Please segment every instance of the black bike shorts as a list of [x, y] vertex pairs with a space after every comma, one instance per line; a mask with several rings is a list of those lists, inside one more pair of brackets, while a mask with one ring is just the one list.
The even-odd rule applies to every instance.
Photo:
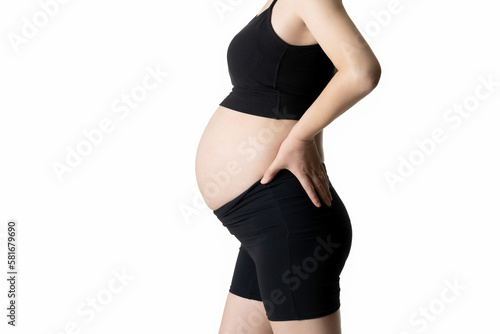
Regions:
[[340, 309], [340, 294], [339, 277], [351, 248], [352, 234], [351, 222], [345, 207], [329, 180], [329, 189], [333, 198], [331, 207], [322, 202], [319, 208], [315, 206], [294, 174], [286, 169], [281, 169], [269, 183], [261, 184], [259, 180], [235, 198], [213, 212], [222, 223], [241, 243], [229, 292], [239, 296], [263, 302], [269, 321], [277, 321], [311, 319], [328, 315]]

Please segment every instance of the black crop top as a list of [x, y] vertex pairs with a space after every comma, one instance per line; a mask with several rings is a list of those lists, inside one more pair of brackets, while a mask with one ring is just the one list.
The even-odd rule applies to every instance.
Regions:
[[230, 42], [227, 53], [227, 59], [230, 77], [233, 88], [229, 95], [219, 105], [241, 112], [276, 119], [290, 119], [299, 120], [309, 107], [320, 94], [337, 70], [331, 61], [318, 44], [306, 45], [291, 45], [283, 41], [275, 32], [271, 23], [271, 11], [277, 0], [273, 0], [272, 4], [259, 15], [254, 17]]

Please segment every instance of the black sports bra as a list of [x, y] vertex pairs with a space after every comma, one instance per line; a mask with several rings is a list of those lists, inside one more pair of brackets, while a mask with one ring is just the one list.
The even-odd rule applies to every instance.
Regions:
[[304, 113], [320, 94], [337, 70], [331, 61], [318, 44], [306, 45], [291, 45], [283, 41], [275, 32], [271, 23], [271, 15], [272, 9], [277, 0], [273, 0], [272, 4], [260, 14], [254, 17], [230, 42], [227, 53], [227, 59], [230, 77], [233, 87], [231, 92], [219, 105], [244, 113], [276, 119], [290, 119], [299, 120]]

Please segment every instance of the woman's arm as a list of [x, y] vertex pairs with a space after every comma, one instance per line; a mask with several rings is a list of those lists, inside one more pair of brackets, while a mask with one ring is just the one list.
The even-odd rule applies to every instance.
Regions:
[[381, 73], [381, 66], [370, 48], [348, 16], [340, 0], [295, 0], [297, 12], [317, 41], [336, 67], [338, 71], [313, 103], [294, 126], [282, 143], [275, 158], [265, 172], [261, 181], [264, 184], [270, 182], [281, 169], [285, 168], [291, 171], [298, 179], [312, 201], [317, 207], [321, 206], [320, 197], [326, 205], [331, 206], [332, 195], [329, 190], [329, 179], [324, 175], [325, 171], [321, 163], [321, 154], [316, 144], [315, 137], [327, 125], [374, 89], [378, 83]]
[[315, 144], [317, 148], [320, 159], [322, 162], [326, 159], [324, 158], [323, 141], [323, 130], [320, 130], [314, 137]]
[[315, 101], [290, 131], [289, 135], [301, 140], [308, 141], [313, 140], [318, 133], [335, 119], [372, 91], [378, 83], [381, 75], [381, 67], [377, 59], [369, 46], [347, 14], [341, 0], [296, 0], [297, 15], [299, 15], [338, 71]]

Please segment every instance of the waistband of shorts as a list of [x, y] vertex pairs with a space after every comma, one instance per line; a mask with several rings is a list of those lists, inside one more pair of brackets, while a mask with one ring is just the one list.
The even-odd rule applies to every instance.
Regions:
[[[290, 170], [286, 169], [281, 169], [269, 183], [265, 184], [261, 184], [260, 181], [263, 179], [261, 178], [255, 182], [244, 191], [236, 197], [212, 212], [220, 219], [225, 216], [230, 210], [247, 196], [249, 192], [251, 192], [255, 187], [262, 186], [266, 186], [271, 183], [275, 180], [289, 178], [287, 177], [295, 176]], [[324, 162], [321, 162], [324, 168], [326, 173], [328, 173], [326, 166]]]

